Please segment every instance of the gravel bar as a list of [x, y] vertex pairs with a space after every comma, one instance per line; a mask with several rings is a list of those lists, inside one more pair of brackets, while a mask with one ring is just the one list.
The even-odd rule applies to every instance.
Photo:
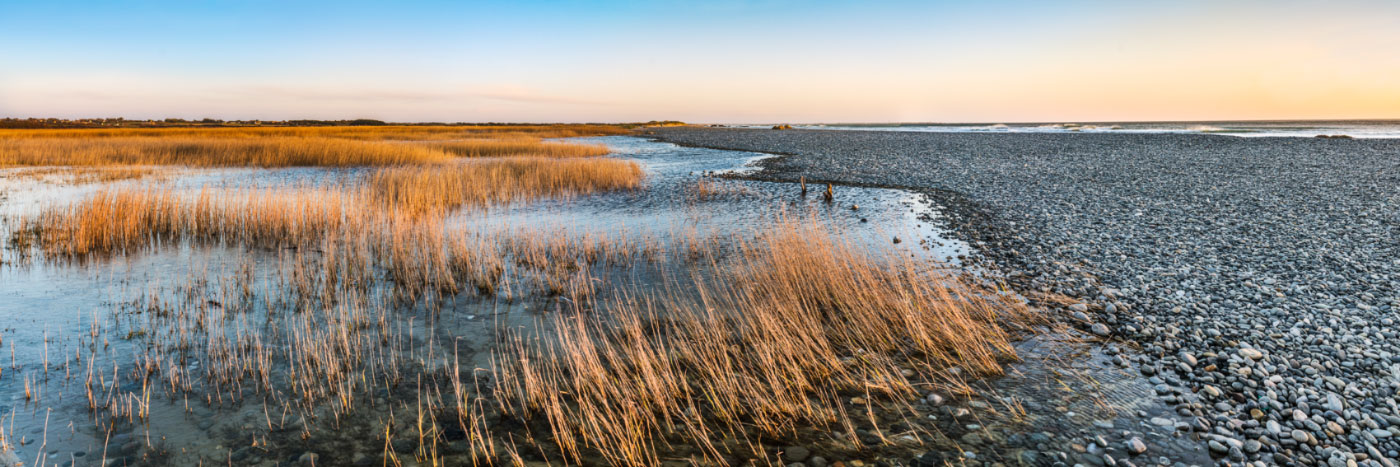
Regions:
[[1095, 334], [1139, 344], [1143, 353], [1117, 362], [1139, 368], [1162, 398], [1192, 423], [1179, 427], [1206, 445], [1220, 463], [1391, 467], [1400, 455], [1400, 344], [1395, 313], [1400, 301], [1400, 140], [1273, 138], [1170, 134], [999, 134], [674, 128], [648, 131], [645, 135], [678, 144], [774, 153], [787, 156], [767, 160], [756, 178], [905, 188], [930, 194], [949, 208], [950, 226], [1019, 288], [1067, 295], [1080, 303], [1067, 307], [1063, 316]]

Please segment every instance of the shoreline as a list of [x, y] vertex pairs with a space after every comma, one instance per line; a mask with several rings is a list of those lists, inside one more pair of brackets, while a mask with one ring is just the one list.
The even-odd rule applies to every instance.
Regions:
[[[942, 219], [936, 219], [928, 213], [920, 213], [920, 219], [937, 225], [945, 231], [958, 237], [957, 239], [978, 247], [977, 255], [970, 257], [977, 266], [992, 266], [1004, 272], [999, 279], [1015, 285], [1030, 286], [1026, 282], [1027, 276], [1019, 272], [1025, 268], [1025, 262], [1003, 253], [1003, 249], [986, 249], [986, 245], [1006, 246], [1017, 235], [1006, 231], [1005, 221], [996, 218], [995, 208], [984, 205], [957, 191], [946, 189], [833, 178], [806, 178], [802, 173], [782, 166], [785, 160], [802, 156], [798, 153], [777, 151], [757, 151], [750, 148], [697, 144], [670, 139], [646, 131], [640, 135], [651, 140], [695, 148], [764, 153], [772, 155], [756, 161], [756, 170], [721, 175], [726, 178], [781, 183], [798, 183], [801, 179], [810, 184], [831, 184], [838, 187], [870, 188], [899, 190], [928, 197], [941, 209]], [[840, 130], [785, 130], [790, 131], [844, 131]], [[1033, 301], [1032, 304], [1039, 306], [1046, 303]], [[1030, 300], [1033, 294], [1022, 294]], [[1088, 326], [1082, 326], [1084, 331], [1089, 331]]]
[[[1389, 466], [1400, 451], [1393, 365], [1400, 355], [1385, 336], [1396, 336], [1394, 323], [1382, 314], [1397, 308], [1394, 250], [1380, 239], [1394, 238], [1397, 218], [1385, 216], [1387, 199], [1400, 199], [1393, 185], [1400, 143], [1393, 140], [1316, 140], [1300, 138], [1224, 138], [1219, 135], [1037, 135], [808, 130], [661, 129], [645, 134], [666, 142], [751, 151], [781, 150], [787, 157], [769, 159], [756, 178], [904, 185], [932, 193], [956, 213], [950, 230], [978, 248], [1026, 290], [1054, 291], [1088, 302], [1073, 321], [1101, 323], [1117, 338], [1143, 347], [1145, 354], [1132, 364], [1155, 385], [1160, 398], [1195, 420], [1189, 430], [1219, 459], [1293, 463], [1346, 462]], [[1337, 223], [1340, 219], [1360, 219], [1359, 225]]]
[[[524, 264], [517, 264], [520, 269], [507, 282], [519, 284], [506, 292], [507, 310], [522, 312], [498, 318], [494, 293], [462, 292], [465, 295], [459, 303], [455, 298], [448, 302], [426, 299], [421, 304], [425, 312], [430, 310], [437, 316], [432, 325], [424, 324], [424, 329], [410, 325], [407, 340], [403, 340], [403, 332], [387, 332], [372, 326], [364, 331], [346, 334], [383, 344], [385, 337], [403, 343], [403, 349], [421, 348], [427, 338], [428, 349], [446, 349], [440, 345], [431, 345], [433, 339], [446, 337], [438, 333], [469, 328], [476, 339], [466, 340], [468, 361], [478, 362], [477, 368], [485, 368], [477, 359], [495, 353], [486, 354], [486, 349], [496, 349], [495, 345], [500, 342], [485, 334], [475, 334], [498, 322], [511, 323], [511, 317], [523, 320], [535, 317], [528, 312], [546, 310], [546, 306], [554, 304], [554, 313], [559, 314], [561, 303], [578, 304], [584, 302], [570, 297], [583, 297], [583, 293], [629, 293], [631, 285], [625, 279], [638, 280], [633, 267], [639, 266], [645, 270], [654, 266], [656, 269], [684, 267], [693, 263], [703, 266], [714, 263], [721, 254], [737, 261], [746, 258], [744, 251], [723, 248], [705, 248], [714, 242], [733, 243], [729, 237], [720, 235], [727, 233], [755, 233], [758, 238], [773, 227], [766, 213], [780, 214], [790, 204], [777, 201], [787, 198], [794, 193], [788, 190], [789, 185], [746, 181], [740, 187], [730, 187], [734, 191], [726, 192], [725, 187], [714, 188], [712, 196], [698, 196], [695, 188], [696, 174], [713, 172], [708, 169], [726, 169], [741, 161], [753, 161], [748, 155], [720, 151], [683, 150], [669, 145], [645, 143], [641, 139], [620, 139], [612, 142], [623, 148], [631, 147], [640, 159], [653, 158], [658, 167], [667, 167], [665, 170], [650, 172], [647, 189], [615, 196], [543, 199], [495, 212], [494, 217], [481, 219], [483, 223], [501, 222], [505, 218], [526, 222], [550, 219], [555, 214], [564, 215], [557, 207], [588, 207], [594, 222], [620, 226], [622, 221], [639, 216], [649, 222], [655, 222], [658, 214], [669, 212], [687, 222], [674, 224], [679, 233], [672, 240], [658, 240], [655, 244], [646, 239], [649, 235], [643, 232], [637, 242], [619, 240], [619, 243], [601, 239], [593, 245], [602, 245], [603, 253], [591, 255], [587, 253], [588, 245], [576, 244], [570, 248], [568, 243], [561, 244], [566, 250], [555, 256], [560, 264], [574, 264], [581, 272], [576, 275], [564, 276], [564, 288], [555, 295], [546, 294], [546, 288], [552, 284], [550, 271], [530, 266], [530, 264], [543, 264], [535, 261], [544, 257], [532, 253], [544, 251], [545, 245], [552, 248], [553, 243], [538, 244], [528, 241], [522, 242], [509, 242], [500, 246], [510, 251], [488, 248], [484, 254], [492, 251], [505, 255], [515, 255], [512, 264], [525, 257]], [[871, 389], [869, 386], [842, 383], [829, 399], [813, 399], [822, 404], [831, 403], [835, 414], [837, 406], [840, 410], [858, 410], [871, 416], [880, 416], [878, 424], [870, 418], [873, 428], [839, 436], [821, 430], [803, 431], [802, 436], [795, 436], [789, 441], [787, 438], [771, 439], [762, 445], [751, 449], [764, 449], [746, 455], [741, 449], [750, 449], [738, 439], [717, 439], [711, 441], [724, 441], [724, 451], [741, 457], [735, 458], [735, 463], [749, 456], [757, 458], [782, 455], [783, 458], [807, 457], [815, 464], [824, 456], [836, 461], [866, 459], [865, 463], [888, 457], [894, 463], [916, 456], [928, 448], [909, 448], [918, 444], [923, 433], [947, 433], [956, 437], [966, 436], [973, 431], [966, 426], [974, 421], [980, 424], [990, 424], [988, 416], [1000, 417], [991, 409], [999, 398], [977, 391], [978, 400], [972, 410], [958, 404], [966, 401], [952, 395], [962, 387], [952, 384], [961, 381], [962, 372], [980, 373], [990, 368], [971, 366], [980, 360], [956, 360], [962, 362], [957, 371], [951, 371], [945, 375], [940, 373], [944, 367], [917, 366], [923, 360], [911, 359], [907, 367], [881, 373], [896, 376], [907, 383], [910, 389], [896, 397], [883, 397], [879, 389]], [[168, 442], [143, 446], [125, 439], [117, 443], [112, 453], [117, 464], [137, 462], [145, 459], [166, 458], [166, 456], [176, 456], [184, 462], [211, 457], [218, 461], [219, 458], [229, 458], [236, 462], [251, 462], [294, 458], [294, 462], [305, 462], [303, 459], [318, 459], [335, 463], [364, 463], [368, 459], [370, 462], [377, 454], [372, 443], [367, 453], [363, 448], [347, 449], [342, 445], [348, 438], [382, 436], [375, 433], [378, 425], [366, 421], [382, 412], [383, 408], [398, 409], [399, 416], [393, 424], [404, 428], [412, 425], [404, 418], [412, 412], [401, 410], [407, 401], [415, 400], [411, 389], [404, 389], [403, 392], [386, 388], [374, 391], [369, 408], [355, 411], [353, 417], [348, 411], [343, 423], [335, 432], [315, 429], [314, 418], [312, 424], [304, 421], [299, 426], [295, 420], [290, 426], [280, 420], [275, 427], [270, 421], [266, 422], [272, 444], [264, 442], [258, 446], [241, 446], [225, 439], [225, 433], [232, 429], [246, 431], [262, 425], [258, 423], [256, 402], [241, 398], [247, 393], [239, 392], [240, 400], [230, 402], [228, 407], [196, 404], [192, 412], [175, 406], [156, 403], [151, 411], [138, 416], [141, 420], [161, 420], [162, 422], [142, 426], [135, 423], [114, 423], [118, 436], [130, 437], [142, 432], [156, 435]], [[219, 290], [249, 289], [243, 287], [255, 284], [253, 277], [270, 277], [276, 271], [259, 269], [264, 266], [281, 268], [282, 262], [272, 262], [267, 255], [237, 255], [238, 250], [201, 249], [190, 257], [200, 259], [189, 263], [214, 264], [214, 271], [243, 270], [246, 262], [248, 274], [240, 272], [232, 277], [219, 272], [214, 276], [219, 277], [218, 284], [206, 287], [203, 283], [192, 280], [186, 285], [174, 285], [173, 288], [159, 288], [144, 297], [159, 297], [132, 302], [137, 309], [148, 309], [158, 302], [173, 303], [177, 309], [164, 315], [220, 316], [221, 310], [239, 310], [239, 314], [250, 313], [259, 317], [258, 313], [269, 313], [268, 316], [304, 316], [285, 312], [280, 304], [298, 303], [293, 299], [298, 292], [293, 283], [284, 283], [282, 280], [257, 287], [251, 302], [247, 295], [221, 296]], [[896, 233], [907, 240], [898, 248], [906, 248], [913, 254], [920, 249], [929, 251], [929, 254], [939, 253], [943, 245], [940, 242], [944, 239], [938, 233], [919, 225], [913, 215], [905, 211], [922, 210], [926, 207], [924, 198], [902, 192], [887, 192], [888, 190], [842, 189], [836, 196], [837, 205], [860, 202], [861, 211], [847, 210], [821, 201], [813, 196], [804, 201], [813, 208], [811, 213], [821, 218], [824, 227], [815, 231], [822, 235], [839, 235], [852, 245], [853, 253], [890, 247], [890, 238], [887, 233]], [[130, 346], [162, 345], [162, 338], [180, 330], [181, 323], [162, 320], [147, 321], [137, 331], [125, 333], [125, 338], [117, 339], [117, 347], [112, 352], [124, 352]], [[54, 444], [50, 438], [48, 450], [58, 450], [61, 455], [63, 452], [95, 453], [99, 451], [92, 446], [103, 446], [102, 451], [106, 455], [108, 442], [101, 436], [91, 436], [86, 430], [65, 439], [63, 445]], [[442, 451], [433, 451], [433, 458], [441, 454], [452, 461], [449, 464], [465, 463], [463, 456], [475, 455], [470, 445], [457, 443], [466, 433], [453, 430]], [[165, 256], [165, 253], [158, 250], [144, 251], [135, 256], [150, 265], [159, 265], [157, 268], [139, 267], [143, 270], [179, 270], [186, 261], [179, 257]], [[410, 435], [401, 430], [390, 436], [386, 427], [382, 438], [393, 448], [392, 453], [386, 449], [384, 456], [417, 455]], [[385, 303], [385, 307], [367, 302], [364, 308], [389, 319], [413, 320], [420, 304], [415, 301], [404, 309]], [[6, 296], [31, 297], [32, 303], [58, 308], [58, 303], [48, 297], [58, 294], [29, 289], [17, 292], [6, 290]], [[304, 257], [299, 254], [291, 259], [297, 264], [331, 257], [346, 257], [347, 259], [359, 256], [352, 251], [338, 250], [329, 255], [318, 249]], [[529, 419], [501, 418], [490, 413], [479, 414], [488, 418], [493, 427], [502, 427], [503, 433], [512, 433], [511, 429], [520, 429], [522, 421]], [[25, 406], [39, 408], [42, 404], [59, 404], [59, 407], [66, 401], [82, 401], [78, 398], [64, 399], [62, 389], [55, 389], [46, 400], [41, 394]], [[939, 304], [964, 303], [957, 300], [890, 300], [891, 303], [931, 310]], [[98, 334], [109, 331], [119, 338], [122, 334], [115, 312], [111, 321], [103, 317], [100, 331], [91, 331]], [[102, 303], [101, 293], [95, 291], [91, 295], [69, 294], [66, 298], [72, 303]], [[36, 433], [28, 430], [40, 429], [32, 411], [20, 414], [22, 433]], [[431, 371], [432, 367], [405, 366], [410, 373], [418, 372], [429, 378], [443, 383], [444, 374]], [[197, 349], [184, 356], [195, 362], [213, 362], [216, 356]], [[689, 254], [683, 252], [684, 245], [700, 245], [706, 256], [689, 260]], [[5, 337], [15, 343], [39, 342], [39, 335], [7, 335]], [[704, 219], [716, 231], [707, 233], [698, 239], [690, 236], [696, 226], [705, 224]], [[901, 326], [851, 326], [849, 329], [889, 330], [894, 332], [905, 332]], [[603, 289], [575, 294], [568, 284], [591, 284]], [[268, 377], [274, 386], [291, 377], [290, 373], [278, 373], [274, 367]], [[904, 276], [906, 283], [917, 285], [908, 289], [916, 291], [937, 282], [907, 280], [912, 276]], [[871, 352], [876, 346], [861, 344], [856, 351], [842, 351], [842, 355]], [[844, 272], [842, 267], [822, 266], [799, 268], [807, 270]], [[809, 241], [823, 237], [800, 232], [788, 237]], [[44, 358], [48, 368], [47, 353], [25, 355], [26, 361], [33, 362]], [[957, 332], [945, 332], [939, 334], [954, 337], [968, 336], [970, 328], [964, 328]], [[113, 358], [105, 346], [97, 357], [88, 357], [92, 361]], [[539, 453], [541, 459], [560, 458], [560, 453], [551, 450]], [[835, 362], [835, 358], [796, 358], [794, 361]], [[22, 455], [38, 447], [28, 442], [17, 448]], [[192, 387], [172, 394], [192, 393], [197, 396], [204, 387]], [[69, 355], [67, 342], [56, 344], [59, 348], [56, 354]], [[452, 336], [454, 346], [451, 358], [456, 368], [456, 344], [460, 333]], [[354, 297], [349, 290], [335, 289], [333, 292], [337, 296]], [[300, 324], [279, 321], [271, 326], [278, 329]], [[780, 256], [787, 261], [800, 261], [801, 255], [785, 254]], [[397, 291], [398, 283], [382, 282], [378, 286]], [[972, 355], [990, 356], [1003, 355], [995, 352], [969, 352]], [[868, 295], [871, 290], [879, 290], [880, 286], [855, 288]], [[699, 219], [689, 217], [693, 210], [709, 214]], [[876, 228], [874, 230], [866, 227], [878, 226], [898, 229], [885, 233]], [[982, 459], [995, 458], [996, 454], [981, 450]], [[679, 427], [666, 432], [666, 436], [680, 436]], [[822, 247], [801, 250], [801, 254], [823, 251]], [[909, 313], [908, 316], [929, 319], [930, 314]], [[976, 297], [996, 299], [998, 294], [977, 294]], [[779, 300], [780, 303], [803, 303], [803, 299]], [[277, 297], [267, 299], [265, 309], [256, 304], [264, 301], [256, 297]], [[647, 146], [666, 146], [665, 151], [648, 150]], [[112, 291], [113, 296], [127, 296], [129, 291]], [[894, 281], [874, 280], [868, 284], [890, 284]], [[454, 312], [441, 313], [437, 306], [449, 307]], [[845, 326], [820, 327], [824, 333], [826, 329], [848, 329]], [[937, 391], [948, 396], [945, 404], [941, 396], [928, 394]], [[7, 274], [18, 273], [22, 278], [26, 270], [5, 271]], [[337, 321], [320, 315], [316, 319], [334, 323]], [[374, 257], [367, 257], [361, 264], [373, 264]], [[885, 445], [885, 437], [895, 440], [895, 445]], [[267, 358], [282, 361], [278, 354], [269, 354]], [[304, 429], [300, 441], [293, 430]], [[739, 306], [722, 306], [721, 309], [746, 309]], [[18, 382], [15, 378], [0, 382], [12, 385]], [[878, 312], [896, 308], [870, 307]], [[865, 426], [864, 417], [856, 418], [859, 426]], [[99, 415], [99, 420], [113, 420], [109, 415]], [[642, 280], [652, 280], [660, 276], [647, 277], [644, 270]], [[68, 283], [49, 282], [49, 285], [59, 287]], [[212, 329], [229, 330], [216, 323]], [[225, 262], [237, 262], [238, 265], [225, 267]], [[356, 392], [345, 393], [359, 398], [362, 394]], [[832, 316], [841, 317], [850, 315], [833, 312]], [[1092, 410], [1074, 409], [1088, 415]], [[534, 429], [554, 429], [549, 427], [534, 426]], [[1002, 350], [1010, 349], [1009, 344], [1001, 345]], [[1001, 311], [1007, 310], [1005, 307], [990, 307]], [[841, 359], [841, 369], [849, 364]], [[198, 437], [206, 440], [224, 440], [211, 442], [200, 441]], [[520, 303], [511, 300], [518, 294]], [[765, 333], [764, 335], [779, 335], [779, 332]], [[26, 384], [31, 373], [24, 374]], [[78, 414], [90, 409], [78, 408]], [[537, 295], [542, 301], [538, 303], [533, 300]], [[289, 277], [278, 272], [275, 277]], [[864, 368], [865, 365], [853, 365], [853, 368]], [[371, 270], [382, 270], [379, 264]], [[367, 371], [377, 372], [380, 369], [370, 368]], [[904, 268], [890, 269], [890, 271], [902, 271]], [[96, 290], [96, 287], [84, 287], [84, 289]], [[901, 339], [881, 339], [887, 342]], [[53, 394], [60, 395], [56, 403]], [[864, 300], [850, 303], [869, 303]], [[772, 379], [772, 381], [783, 381], [784, 378]], [[530, 271], [540, 269], [538, 275]], [[481, 284], [472, 279], [477, 288]], [[375, 237], [364, 237], [371, 242]], [[199, 239], [188, 239], [195, 244]], [[583, 278], [574, 282], [574, 276]], [[106, 411], [107, 403], [100, 406]], [[754, 270], [753, 268], [738, 268], [743, 270]], [[774, 439], [785, 442], [775, 444]], [[997, 357], [998, 365], [1004, 362]], [[758, 368], [775, 368], [763, 365]], [[561, 393], [578, 393], [576, 390]], [[313, 306], [312, 309], [320, 310], [321, 307]], [[878, 398], [871, 398], [872, 391]], [[473, 254], [469, 250], [462, 255]], [[11, 285], [23, 285], [12, 281]], [[807, 290], [793, 287], [791, 290]], [[112, 262], [113, 267], [122, 267]], [[111, 276], [102, 274], [93, 277]], [[939, 323], [930, 323], [930, 328]], [[535, 361], [535, 358], [520, 361]], [[294, 360], [286, 360], [287, 363], [294, 363]], [[906, 401], [905, 396], [914, 396]], [[744, 230], [747, 226], [755, 230]], [[758, 307], [747, 307], [747, 309], [758, 309]], [[805, 457], [797, 453], [806, 452]], [[130, 341], [129, 344], [122, 344], [123, 341]], [[886, 401], [891, 407], [884, 407]], [[356, 234], [353, 230], [346, 234]], [[620, 306], [630, 302], [620, 302]], [[399, 329], [396, 325], [389, 329]], [[527, 454], [534, 459], [535, 454]], [[496, 459], [500, 463], [509, 463]], [[94, 283], [101, 283], [99, 278]]]

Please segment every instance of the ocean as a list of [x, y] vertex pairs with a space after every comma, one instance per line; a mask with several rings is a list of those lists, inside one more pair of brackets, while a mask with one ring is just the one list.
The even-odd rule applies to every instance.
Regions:
[[[1081, 123], [1071, 122], [950, 124], [946, 123], [870, 123], [794, 124], [792, 128], [803, 129], [890, 131], [976, 133], [1158, 133], [1215, 134], [1244, 137], [1309, 137], [1342, 135], [1354, 138], [1400, 138], [1400, 120], [1332, 120], [1328, 121], [1212, 121], [1190, 122], [1103, 122]], [[767, 127], [771, 125], [742, 125], [750, 127]]]

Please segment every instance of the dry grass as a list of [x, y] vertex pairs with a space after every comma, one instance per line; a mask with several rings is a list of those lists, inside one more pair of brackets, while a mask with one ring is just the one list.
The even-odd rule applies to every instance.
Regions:
[[[438, 445], [451, 425], [465, 437], [472, 461], [518, 464], [524, 455], [569, 464], [659, 465], [672, 446], [695, 447], [692, 462], [718, 464], [736, 458], [768, 459], [772, 443], [839, 432], [831, 441], [853, 452], [868, 448], [855, 431], [870, 432], [893, 445], [875, 412], [914, 415], [905, 401], [930, 388], [969, 392], [963, 377], [1000, 372], [1002, 360], [1014, 357], [1007, 325], [1026, 318], [1023, 304], [937, 267], [909, 259], [900, 252], [872, 253], [844, 243], [815, 221], [781, 220], [759, 236], [710, 240], [672, 239], [669, 253], [611, 238], [520, 232], [504, 238], [450, 231], [441, 221], [454, 209], [636, 187], [643, 174], [634, 162], [585, 157], [599, 150], [528, 139], [557, 136], [565, 129], [520, 130], [493, 143], [466, 129], [434, 131], [415, 128], [352, 131], [341, 129], [237, 129], [213, 138], [190, 129], [157, 136], [121, 130], [95, 140], [137, 140], [170, 150], [155, 155], [123, 149], [57, 152], [52, 156], [99, 166], [153, 158], [184, 165], [222, 165], [230, 156], [184, 140], [251, 145], [238, 156], [246, 164], [388, 165], [340, 187], [181, 191], [157, 187], [112, 189], [11, 225], [10, 241], [35, 245], [51, 258], [81, 258], [188, 241], [280, 249], [274, 277], [254, 278], [251, 265], [210, 285], [208, 272], [192, 273], [190, 284], [165, 296], [142, 296], [114, 315], [135, 321], [124, 335], [141, 344], [107, 375], [91, 363], [107, 346], [97, 325], [73, 362], [87, 365], [86, 398], [98, 425], [149, 420], [152, 400], [195, 399], [212, 407], [254, 401], [283, 412], [265, 423], [269, 434], [295, 426], [303, 441], [318, 427], [336, 430], [382, 389], [393, 395], [381, 441], [416, 437], [415, 461], [441, 465]], [[506, 334], [492, 354], [493, 367], [463, 379], [453, 348], [413, 333], [423, 317], [416, 306], [464, 294], [512, 296], [520, 290], [551, 297], [565, 312], [548, 315], [531, 334]], [[664, 256], [694, 275], [604, 291], [598, 268], [627, 268]], [[382, 156], [258, 148], [284, 139], [385, 152]], [[35, 144], [91, 143], [92, 137], [60, 135], [0, 139], [0, 149]], [[725, 187], [705, 185], [694, 189], [706, 197], [723, 196]], [[385, 462], [398, 464], [398, 454], [386, 447]], [[417, 150], [443, 159], [411, 160]], [[919, 439], [925, 434], [915, 426], [904, 433]]]
[[71, 258], [143, 248], [155, 241], [202, 240], [227, 241], [256, 246], [305, 246], [348, 224], [373, 225], [396, 216], [442, 215], [461, 207], [481, 208], [499, 203], [638, 187], [644, 173], [635, 162], [591, 157], [608, 153], [605, 146], [548, 142], [538, 138], [623, 132], [621, 128], [580, 125], [495, 127], [360, 127], [0, 131], [0, 166], [81, 166], [20, 170], [27, 173], [90, 173], [95, 182], [144, 176], [152, 165], [223, 166], [386, 166], [344, 187], [310, 189], [205, 191], [195, 194], [148, 188], [106, 190], [70, 206], [50, 208], [35, 219], [20, 221], [10, 242], [36, 243], [52, 258]]
[[191, 193], [162, 188], [123, 188], [104, 190], [71, 205], [48, 209], [16, 230], [17, 238], [32, 240], [51, 258], [81, 258], [91, 255], [133, 251], [161, 243], [189, 240], [223, 242], [267, 248], [314, 245], [326, 236], [349, 229], [358, 232], [404, 218], [440, 217], [461, 207], [478, 208], [547, 196], [561, 196], [634, 188], [642, 181], [642, 171], [635, 162], [600, 158], [576, 159], [511, 158], [471, 160], [429, 167], [386, 168], [370, 173], [362, 184], [344, 187], [267, 190], [203, 190]]
[[374, 166], [438, 163], [449, 159], [448, 154], [421, 146], [380, 142], [367, 142], [325, 138], [287, 137], [235, 138], [112, 137], [108, 138], [54, 138], [0, 139], [0, 166], [93, 166], [116, 165], [172, 165], [198, 167]]
[[347, 127], [95, 130], [0, 130], [0, 167], [11, 166], [173, 165], [199, 167], [385, 166], [416, 165], [447, 162], [456, 157], [484, 157], [525, 155], [547, 157], [577, 157], [606, 154], [606, 148], [595, 145], [549, 142], [540, 138], [614, 134], [626, 131], [615, 127], [576, 125], [555, 126], [485, 127]]
[[441, 140], [483, 138], [507, 138], [525, 136], [539, 138], [557, 138], [630, 134], [629, 130], [613, 125], [562, 124], [558, 125], [426, 126], [336, 126], [314, 127], [239, 127], [217, 128], [152, 128], [0, 130], [0, 139], [55, 138], [160, 137], [191, 138], [307, 137], [323, 137], [362, 140]]
[[[496, 403], [508, 413], [541, 426], [568, 462], [579, 463], [589, 454], [601, 455], [611, 465], [658, 465], [662, 446], [678, 443], [699, 448], [705, 461], [720, 463], [726, 455], [765, 458], [761, 444], [721, 443], [719, 439], [783, 439], [809, 429], [849, 431], [846, 442], [853, 451], [861, 446], [851, 427], [879, 430], [873, 423], [850, 415], [868, 407], [849, 407], [851, 395], [892, 404], [917, 394], [916, 381], [962, 389], [962, 375], [999, 373], [1001, 360], [1015, 355], [1001, 323], [1023, 317], [1024, 305], [909, 260], [866, 256], [810, 224], [784, 223], [754, 243], [744, 244], [734, 265], [715, 265], [722, 273], [687, 284], [673, 283], [662, 293], [641, 296], [611, 304], [606, 315], [577, 314], [554, 317], [544, 345], [520, 337], [508, 342], [500, 355]], [[965, 373], [945, 371], [956, 366]]]
[[17, 228], [16, 237], [30, 236], [49, 258], [81, 258], [89, 255], [134, 251], [168, 242], [176, 242], [187, 239], [231, 242], [252, 246], [273, 247], [310, 245], [332, 231], [347, 225], [358, 217], [358, 211], [337, 190], [243, 190], [237, 191], [203, 190], [194, 194], [159, 188], [120, 188], [100, 191], [85, 199], [67, 206], [49, 209], [30, 222]]
[[607, 155], [610, 151], [607, 146], [571, 143], [541, 142], [536, 139], [522, 138], [512, 139], [487, 139], [441, 142], [428, 144], [428, 147], [440, 150], [455, 156], [475, 158], [484, 157], [535, 156], [548, 157], [587, 157]]
[[[314, 225], [304, 248], [282, 250], [271, 274], [255, 277], [251, 262], [226, 275], [193, 270], [188, 284], [164, 293], [143, 295], [112, 315], [127, 322], [114, 331], [138, 344], [106, 371], [92, 353], [107, 351], [105, 331], [96, 325], [75, 359], [44, 368], [77, 367], [79, 401], [85, 396], [100, 428], [149, 420], [158, 401], [196, 401], [215, 408], [261, 403], [271, 415], [250, 435], [262, 449], [306, 450], [306, 440], [373, 423], [384, 428], [369, 444], [415, 438], [418, 447], [409, 455], [385, 449], [385, 462], [412, 459], [424, 464], [463, 463], [439, 452], [450, 430], [468, 446], [466, 456], [482, 464], [506, 464], [527, 457], [572, 464], [655, 465], [671, 458], [673, 446], [695, 447], [692, 460], [704, 464], [770, 457], [775, 447], [802, 441], [834, 453], [868, 453], [855, 430], [876, 434], [904, 447], [903, 434], [925, 439], [915, 424], [898, 433], [882, 425], [891, 412], [918, 419], [905, 401], [931, 389], [964, 391], [963, 376], [1000, 372], [1000, 361], [1013, 357], [1006, 325], [1023, 317], [1023, 304], [893, 251], [884, 256], [843, 243], [815, 222], [784, 220], [757, 237], [706, 239], [706, 245], [730, 245], [727, 254], [711, 247], [689, 252], [696, 239], [671, 239], [665, 262], [699, 265], [693, 276], [634, 286], [602, 284], [594, 273], [602, 266], [633, 270], [651, 247], [611, 237], [516, 231], [506, 236], [481, 236], [445, 229], [438, 216], [396, 216], [336, 223], [347, 214], [341, 194], [329, 188], [319, 200], [308, 190], [292, 201], [250, 193], [226, 207], [206, 195], [190, 197], [155, 192], [104, 196], [101, 207], [168, 206], [135, 219], [108, 218], [89, 227], [112, 224], [112, 245], [151, 237], [207, 235], [232, 242], [278, 244], [298, 231], [256, 234], [258, 220], [290, 216], [283, 225]], [[456, 361], [455, 345], [414, 333], [415, 322], [436, 319], [409, 303], [458, 296], [515, 293], [537, 276], [537, 294], [556, 294], [569, 309], [545, 317], [531, 334], [506, 334], [492, 354], [493, 368], [473, 370]], [[394, 301], [379, 300], [380, 287], [393, 288]], [[392, 393], [385, 408], [371, 394]], [[53, 395], [35, 390], [34, 402]], [[347, 462], [330, 452], [328, 462]]]
[[444, 212], [462, 206], [483, 207], [496, 203], [504, 203], [547, 196], [565, 196], [577, 194], [636, 188], [644, 176], [639, 165], [631, 161], [598, 158], [576, 159], [554, 159], [531, 157], [514, 157], [502, 159], [469, 160], [453, 165], [379, 170], [368, 178], [364, 189], [369, 198], [381, 205], [412, 215]]
[[147, 178], [162, 171], [157, 167], [122, 166], [118, 167], [43, 167], [0, 170], [0, 178], [5, 179], [34, 180], [51, 183], [77, 185], [97, 183], [108, 183], [118, 181]]

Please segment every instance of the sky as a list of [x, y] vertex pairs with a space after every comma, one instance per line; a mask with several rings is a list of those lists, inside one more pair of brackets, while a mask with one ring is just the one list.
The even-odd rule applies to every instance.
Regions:
[[669, 119], [703, 123], [918, 122], [1022, 122], [1400, 118], [1400, 1], [986, 1], [972, 2], [786, 1], [410, 2], [208, 0], [168, 2], [0, 0], [0, 117], [294, 119], [372, 118], [393, 121], [625, 122]]

